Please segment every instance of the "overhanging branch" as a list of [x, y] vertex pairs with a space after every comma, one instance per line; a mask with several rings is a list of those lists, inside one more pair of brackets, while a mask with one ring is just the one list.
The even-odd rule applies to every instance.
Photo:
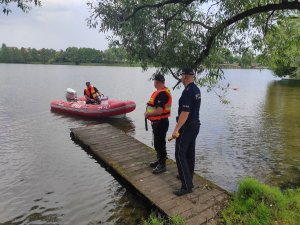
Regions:
[[253, 15], [257, 14], [271, 11], [284, 10], [300, 10], [300, 3], [299, 1], [295, 1], [293, 2], [285, 2], [277, 4], [269, 4], [264, 6], [260, 6], [247, 10], [228, 19], [218, 25], [210, 31], [210, 34], [208, 39], [206, 43], [206, 47], [201, 53], [198, 59], [195, 61], [194, 66], [195, 68], [202, 63], [207, 56], [208, 56], [211, 49], [214, 41], [218, 34], [219, 34], [228, 27], [233, 24], [247, 17], [253, 16]]
[[209, 26], [204, 23], [200, 21], [187, 20], [179, 19], [173, 19], [175, 20], [184, 22], [193, 24], [194, 25], [199, 25], [203, 27], [205, 27], [203, 28], [210, 30], [208, 29], [213, 29], [213, 27]]
[[133, 17], [134, 17], [137, 12], [143, 9], [150, 8], [159, 8], [166, 5], [171, 4], [178, 4], [180, 3], [188, 5], [189, 4], [193, 2], [195, 0], [167, 0], [167, 1], [156, 3], [158, 4], [147, 4], [139, 6], [133, 10], [133, 13], [126, 17], [125, 17], [124, 21], [128, 20]]
[[273, 10], [269, 15], [266, 21], [265, 26], [264, 32], [265, 34], [269, 31], [268, 30], [269, 21], [273, 15], [275, 11]]

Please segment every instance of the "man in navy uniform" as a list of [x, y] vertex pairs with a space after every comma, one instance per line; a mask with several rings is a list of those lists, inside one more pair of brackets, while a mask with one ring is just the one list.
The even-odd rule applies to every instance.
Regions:
[[199, 132], [200, 126], [199, 113], [201, 102], [201, 93], [199, 88], [195, 85], [194, 81], [194, 77], [195, 73], [191, 68], [183, 68], [181, 74], [181, 81], [185, 87], [179, 100], [178, 117], [176, 118], [177, 122], [171, 137], [176, 138], [175, 151], [175, 157], [179, 175], [178, 177], [181, 181], [181, 188], [173, 192], [175, 195], [180, 196], [192, 192], [193, 186], [193, 176], [195, 164], [195, 148], [196, 138]]

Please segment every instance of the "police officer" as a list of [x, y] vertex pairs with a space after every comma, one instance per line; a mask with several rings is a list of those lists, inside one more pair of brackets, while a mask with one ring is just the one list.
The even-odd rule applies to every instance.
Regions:
[[181, 188], [173, 192], [175, 195], [180, 196], [192, 192], [193, 184], [192, 180], [194, 171], [195, 161], [195, 144], [196, 138], [199, 132], [200, 126], [199, 113], [201, 101], [201, 93], [199, 88], [195, 85], [194, 80], [194, 71], [190, 68], [183, 68], [181, 74], [181, 81], [185, 87], [179, 100], [178, 116], [176, 119], [177, 123], [172, 134], [172, 138], [176, 138], [175, 151], [175, 157], [179, 175], [178, 177], [181, 181]]
[[152, 128], [154, 140], [154, 147], [157, 153], [157, 160], [150, 163], [150, 167], [154, 168], [153, 171], [154, 174], [158, 174], [166, 171], [166, 160], [167, 156], [166, 147], [166, 134], [168, 130], [169, 126], [169, 122], [168, 117], [170, 117], [171, 111], [172, 97], [169, 89], [165, 85], [165, 80], [164, 76], [160, 74], [156, 74], [154, 78], [154, 86], [156, 90], [151, 96], [151, 97], [147, 104], [147, 109], [144, 115], [147, 119], [151, 121]]

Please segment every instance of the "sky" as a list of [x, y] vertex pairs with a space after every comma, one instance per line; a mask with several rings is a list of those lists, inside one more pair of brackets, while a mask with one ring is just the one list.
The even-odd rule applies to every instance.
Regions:
[[108, 48], [108, 42], [105, 37], [109, 34], [100, 33], [97, 29], [92, 28], [90, 29], [87, 25], [86, 18], [88, 18], [90, 14], [85, 0], [42, 0], [42, 7], [33, 7], [27, 14], [12, 5], [10, 7], [13, 11], [7, 16], [0, 11], [0, 46], [3, 43], [10, 47], [29, 47], [38, 49], [45, 48], [51, 48], [57, 50], [64, 50], [69, 47], [81, 47], [94, 48], [100, 50], [104, 50]]

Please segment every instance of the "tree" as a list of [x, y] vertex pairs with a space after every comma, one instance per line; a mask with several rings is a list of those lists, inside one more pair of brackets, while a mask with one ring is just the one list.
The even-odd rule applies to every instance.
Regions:
[[59, 50], [61, 51], [55, 53], [48, 61], [49, 64], [62, 63], [66, 62], [65, 61], [64, 57], [64, 53], [63, 50]]
[[10, 55], [11, 61], [9, 62], [13, 63], [11, 62], [20, 63], [24, 63], [25, 61], [21, 52], [18, 48], [14, 47], [10, 47], [9, 50], [11, 57]]
[[3, 13], [8, 15], [8, 14], [12, 12], [13, 11], [9, 8], [9, 4], [10, 5], [13, 3], [24, 12], [28, 12], [31, 8], [30, 4], [31, 5], [32, 4], [36, 6], [41, 6], [41, 1], [39, 0], [0, 0], [0, 7], [2, 4], [3, 9]]
[[0, 50], [0, 62], [8, 62], [9, 55], [7, 46], [3, 43]]
[[129, 57], [133, 61], [140, 61], [144, 70], [150, 65], [160, 68], [156, 71], [165, 74], [170, 73], [178, 79], [178, 69], [184, 66], [190, 66], [201, 72], [206, 72], [207, 77], [221, 78], [222, 74], [217, 66], [217, 61], [218, 50], [222, 48], [232, 49], [236, 53], [241, 53], [245, 48], [261, 49], [263, 45], [262, 39], [271, 26], [275, 25], [279, 18], [283, 18], [295, 14], [295, 10], [300, 10], [300, 2], [296, 0], [292, 1], [280, 0], [198, 0], [120, 0], [116, 1], [104, 0], [91, 0], [87, 3], [90, 8], [91, 15], [88, 21], [90, 27], [99, 28], [101, 32], [111, 31], [113, 35], [111, 41], [118, 44], [126, 49]]
[[27, 48], [22, 47], [20, 51], [21, 51], [22, 56], [23, 56], [25, 64], [26, 63], [30, 63], [34, 60], [33, 59], [31, 55], [31, 50], [30, 48], [26, 49]]
[[64, 54], [65, 62], [73, 63], [77, 65], [81, 63], [79, 53], [79, 49], [76, 47], [69, 47], [65, 50]]
[[273, 71], [277, 76], [281, 77], [289, 75], [291, 77], [300, 79], [300, 52], [299, 48], [300, 44], [300, 13], [298, 16], [289, 18], [286, 20], [280, 20], [277, 26], [272, 27], [272, 30], [268, 34], [265, 40], [266, 42], [266, 47], [263, 53], [264, 57], [264, 61]]
[[240, 66], [243, 68], [247, 68], [251, 67], [254, 62], [254, 54], [251, 50], [247, 49], [243, 51], [242, 54], [240, 62]]
[[84, 63], [101, 63], [102, 61], [103, 56], [103, 52], [95, 49], [87, 48], [80, 48], [78, 53], [80, 58], [80, 61]]
[[38, 49], [39, 57], [40, 55], [39, 61], [44, 64], [49, 63], [49, 60], [55, 55], [56, 51], [52, 49], [47, 49], [43, 48], [39, 50]]
[[218, 55], [216, 56], [217, 60], [218, 63], [221, 64], [230, 64], [239, 62], [239, 61], [232, 53], [228, 48], [220, 48], [218, 51]]
[[37, 49], [33, 48], [31, 50], [31, 56], [33, 61], [31, 61], [36, 63], [40, 61], [40, 56]]
[[9, 63], [24, 63], [25, 61], [21, 52], [18, 48], [14, 47], [8, 47], [4, 44], [2, 44], [2, 46], [0, 50], [0, 62]]
[[126, 58], [127, 58], [125, 49], [123, 48], [119, 48], [112, 46], [111, 46], [106, 50], [104, 52], [105, 62], [110, 63], [122, 63], [126, 62]]

